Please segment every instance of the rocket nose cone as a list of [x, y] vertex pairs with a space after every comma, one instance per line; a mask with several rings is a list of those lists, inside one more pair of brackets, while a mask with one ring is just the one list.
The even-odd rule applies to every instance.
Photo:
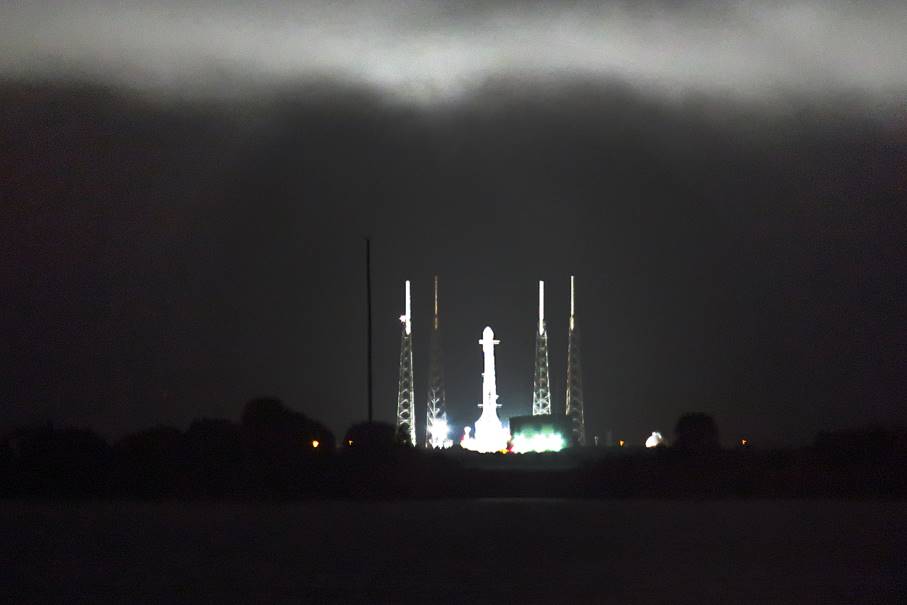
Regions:
[[493, 331], [491, 327], [490, 326], [486, 326], [483, 331], [483, 337], [486, 339], [493, 339]]

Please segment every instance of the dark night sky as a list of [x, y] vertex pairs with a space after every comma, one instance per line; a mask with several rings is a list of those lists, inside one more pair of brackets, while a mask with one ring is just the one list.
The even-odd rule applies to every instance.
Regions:
[[807, 443], [819, 429], [905, 421], [907, 166], [907, 43], [902, 36], [907, 10], [896, 3], [759, 4], [659, 3], [531, 7], [394, 3], [382, 11], [331, 4], [255, 3], [109, 3], [85, 0], [58, 11], [47, 1], [0, 7], [0, 427], [43, 418], [95, 428], [109, 435], [159, 423], [184, 424], [197, 416], [237, 416], [245, 400], [272, 394], [339, 431], [365, 414], [363, 234], [373, 237], [377, 416], [393, 419], [403, 279], [414, 281], [415, 362], [421, 421], [424, 412], [432, 274], [440, 274], [449, 407], [455, 424], [472, 423], [481, 394], [480, 330], [489, 323], [499, 337], [498, 380], [504, 416], [529, 412], [536, 281], [546, 279], [554, 404], [563, 406], [569, 274], [576, 273], [589, 433], [641, 440], [654, 429], [670, 433], [680, 412], [713, 412], [726, 440], [744, 434], [761, 443]]

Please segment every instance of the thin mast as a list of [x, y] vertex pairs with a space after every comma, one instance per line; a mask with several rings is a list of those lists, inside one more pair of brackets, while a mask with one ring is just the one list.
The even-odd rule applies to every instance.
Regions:
[[371, 277], [370, 246], [370, 240], [366, 237], [366, 279], [367, 301], [367, 384], [368, 422], [373, 423], [373, 363], [372, 320], [372, 300]]
[[544, 331], [544, 281], [539, 280], [539, 304], [538, 325], [538, 329], [540, 336]]

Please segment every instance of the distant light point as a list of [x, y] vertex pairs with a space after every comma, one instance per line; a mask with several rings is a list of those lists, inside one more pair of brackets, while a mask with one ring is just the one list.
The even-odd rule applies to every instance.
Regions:
[[653, 448], [663, 444], [664, 443], [664, 439], [661, 433], [654, 430], [651, 435], [646, 439], [645, 444], [645, 448]]

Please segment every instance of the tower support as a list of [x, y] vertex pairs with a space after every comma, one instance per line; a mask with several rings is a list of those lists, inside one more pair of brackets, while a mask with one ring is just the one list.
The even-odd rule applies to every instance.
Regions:
[[544, 281], [539, 281], [539, 314], [536, 335], [534, 367], [532, 415], [551, 415], [551, 397], [549, 385], [549, 368], [548, 339], [544, 315]]
[[575, 312], [575, 295], [574, 276], [570, 276], [570, 311], [568, 339], [568, 351], [566, 389], [566, 414], [571, 420], [575, 442], [582, 447], [586, 442], [586, 433], [584, 419], [584, 410], [583, 387], [581, 358], [580, 337]]
[[411, 310], [410, 281], [406, 279], [405, 286], [405, 313], [400, 316], [401, 326], [401, 342], [396, 422], [398, 439], [407, 440], [414, 445], [416, 441], [414, 394], [412, 333]]
[[447, 418], [444, 376], [439, 315], [439, 300], [438, 277], [434, 276], [434, 311], [430, 341], [430, 359], [428, 396], [427, 405], [425, 446], [432, 448], [439, 448], [448, 447], [451, 443], [448, 435], [449, 429]]

